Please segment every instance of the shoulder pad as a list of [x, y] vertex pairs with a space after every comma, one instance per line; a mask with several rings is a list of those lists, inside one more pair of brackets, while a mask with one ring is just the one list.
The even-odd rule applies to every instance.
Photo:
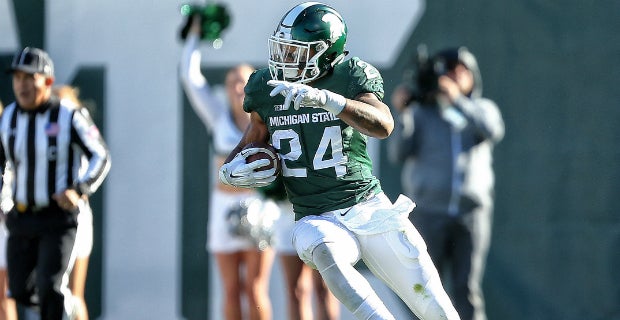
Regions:
[[253, 72], [250, 77], [246, 86], [245, 87], [245, 94], [252, 94], [258, 92], [264, 91], [267, 86], [267, 81], [272, 80], [268, 69], [264, 68], [265, 69], [260, 69]]

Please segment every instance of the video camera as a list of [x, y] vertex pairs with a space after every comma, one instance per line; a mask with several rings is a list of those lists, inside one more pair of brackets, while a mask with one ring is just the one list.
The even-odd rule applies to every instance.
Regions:
[[[411, 83], [417, 90], [417, 97], [413, 97], [421, 101], [428, 101], [433, 99], [438, 90], [438, 79], [449, 71], [454, 70], [459, 63], [466, 63], [474, 58], [465, 47], [451, 48], [445, 49], [429, 57], [426, 45], [420, 44], [417, 49], [415, 77], [411, 76]], [[471, 65], [475, 64], [475, 61], [470, 63]]]
[[429, 57], [426, 45], [420, 44], [417, 49], [415, 78], [412, 81], [417, 90], [418, 99], [425, 101], [432, 97], [438, 90], [438, 81], [439, 77], [446, 74], [450, 69], [446, 60], [441, 56], [437, 56]]

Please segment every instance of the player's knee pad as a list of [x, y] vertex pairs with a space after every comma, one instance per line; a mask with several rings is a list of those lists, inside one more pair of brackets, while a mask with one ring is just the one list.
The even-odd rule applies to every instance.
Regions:
[[364, 236], [359, 237], [362, 253], [362, 258], [371, 271], [388, 283], [390, 285], [410, 279], [415, 274], [419, 273], [420, 280], [428, 276], [426, 270], [437, 272], [426, 250], [426, 246], [422, 238], [412, 225], [411, 227], [404, 231], [400, 231], [396, 230], [380, 234]]
[[386, 233], [385, 239], [390, 248], [393, 250], [400, 263], [404, 266], [411, 268], [414, 264], [426, 263], [420, 260], [421, 255], [427, 255], [427, 247], [425, 242], [422, 237], [408, 219], [407, 221], [403, 221], [403, 230], [397, 231], [393, 231]]
[[430, 263], [433, 268], [432, 262], [427, 262], [425, 258], [420, 259], [421, 256], [428, 256], [426, 244], [421, 235], [409, 220], [408, 218], [401, 216], [394, 216], [389, 219], [393, 221], [390, 223], [396, 227], [392, 230], [377, 234], [359, 235], [358, 238], [362, 253], [362, 257], [365, 261], [368, 259], [373, 260], [373, 256], [380, 265], [387, 265], [386, 261], [390, 261], [393, 266], [397, 261], [400, 266], [396, 267], [409, 269], [414, 268], [418, 268], [420, 264]]
[[312, 253], [312, 260], [316, 267], [316, 268], [320, 273], [325, 271], [330, 268], [334, 268], [341, 269], [346, 266], [351, 266], [354, 264], [350, 258], [351, 257], [347, 257], [346, 248], [341, 247], [336, 243], [321, 243], [316, 246]]

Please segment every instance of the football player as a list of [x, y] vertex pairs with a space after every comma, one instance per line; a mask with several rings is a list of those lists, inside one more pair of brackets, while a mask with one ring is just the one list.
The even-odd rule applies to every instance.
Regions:
[[220, 169], [220, 178], [224, 184], [248, 187], [261, 187], [269, 184], [276, 178], [263, 171], [253, 171], [263, 163], [247, 163], [241, 151], [248, 143], [257, 141], [270, 142], [278, 151], [282, 160], [282, 176], [288, 196], [294, 207], [296, 223], [293, 233], [293, 244], [299, 256], [305, 263], [318, 270], [333, 293], [358, 319], [395, 319], [354, 264], [361, 258], [373, 273], [397, 293], [413, 312], [421, 319], [460, 319], [443, 287], [438, 274], [427, 252], [425, 243], [407, 217], [415, 205], [408, 197], [401, 196], [393, 204], [382, 191], [379, 180], [372, 174], [372, 164], [366, 149], [367, 136], [385, 139], [393, 130], [394, 122], [388, 106], [382, 102], [384, 94], [382, 76], [373, 66], [356, 57], [345, 59], [347, 28], [341, 15], [330, 6], [315, 2], [305, 2], [294, 7], [284, 15], [269, 40], [269, 67], [254, 72], [245, 88], [244, 110], [251, 114], [251, 121], [241, 140]]

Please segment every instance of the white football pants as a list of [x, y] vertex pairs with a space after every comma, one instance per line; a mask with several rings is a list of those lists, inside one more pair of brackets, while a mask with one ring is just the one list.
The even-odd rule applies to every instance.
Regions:
[[[308, 216], [301, 219], [296, 223], [293, 236], [293, 243], [301, 259], [310, 266], [319, 270], [329, 288], [344, 305], [360, 319], [393, 319], [374, 291], [360, 273], [352, 266], [361, 258], [372, 273], [393, 290], [421, 320], [456, 320], [460, 319], [441, 283], [439, 275], [428, 254], [424, 241], [411, 222], [402, 215], [391, 215], [384, 213], [394, 206], [385, 195], [381, 194], [363, 203], [354, 206], [352, 210], [345, 209], [326, 213], [319, 216]], [[357, 224], [354, 232], [342, 222], [341, 213], [347, 215], [368, 212], [368, 208], [375, 210], [382, 210], [381, 217], [392, 220], [382, 222], [381, 225], [398, 225], [396, 229], [369, 234], [363, 231], [363, 225]], [[353, 219], [358, 223], [360, 219]]]

